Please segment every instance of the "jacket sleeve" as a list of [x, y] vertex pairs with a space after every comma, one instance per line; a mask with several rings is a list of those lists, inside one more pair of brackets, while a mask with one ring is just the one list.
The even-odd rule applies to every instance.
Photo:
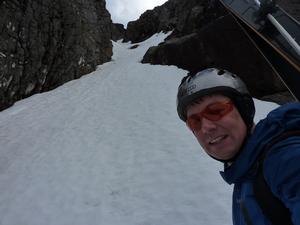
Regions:
[[293, 224], [300, 225], [300, 136], [296, 137], [290, 137], [274, 145], [265, 159], [264, 164], [264, 176], [267, 183], [270, 187], [273, 194], [281, 200], [284, 204], [290, 210]]

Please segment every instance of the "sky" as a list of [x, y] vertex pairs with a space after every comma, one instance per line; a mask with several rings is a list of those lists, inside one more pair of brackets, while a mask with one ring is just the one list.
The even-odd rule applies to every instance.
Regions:
[[[69, 82], [49, 92], [34, 95], [17, 103], [8, 109], [0, 112], [0, 225], [18, 225], [22, 224], [39, 225], [197, 225], [231, 225], [231, 199], [232, 187], [223, 181], [219, 173], [223, 166], [206, 155], [184, 123], [179, 120], [176, 110], [176, 96], [178, 84], [187, 71], [171, 66], [141, 64], [140, 62], [147, 49], [160, 43], [168, 34], [156, 34], [132, 50], [131, 43], [113, 42], [113, 61], [98, 66], [97, 70], [78, 79]], [[255, 100], [257, 111], [255, 118], [256, 123], [278, 105]]]
[[127, 26], [128, 21], [133, 21], [138, 19], [140, 15], [148, 9], [152, 9], [157, 6], [161, 5], [167, 1], [165, 0], [106, 0], [106, 7], [110, 13], [112, 18], [113, 23], [119, 23], [124, 24], [125, 28]]

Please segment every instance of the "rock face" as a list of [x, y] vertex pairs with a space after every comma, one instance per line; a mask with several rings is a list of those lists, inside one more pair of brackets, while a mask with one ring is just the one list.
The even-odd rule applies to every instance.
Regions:
[[0, 110], [12, 105], [15, 101], [36, 93], [50, 90], [68, 81], [78, 78], [83, 75], [94, 70], [97, 65], [110, 60], [112, 55], [111, 32], [111, 20], [110, 15], [105, 7], [105, 0], [72, 0], [68, 1], [60, 0], [45, 0], [41, 1], [35, 0], [2, 0], [0, 3], [0, 26], [1, 30], [0, 37]]
[[123, 24], [113, 23], [112, 26], [112, 40], [116, 41], [122, 39], [124, 39], [126, 30], [125, 29]]
[[216, 18], [220, 15], [220, 10], [216, 8], [212, 11], [209, 11], [211, 2], [207, 0], [170, 0], [161, 6], [156, 7], [152, 10], [148, 10], [140, 16], [139, 20], [133, 21], [128, 23], [126, 33], [126, 39], [124, 40], [129, 40], [133, 42], [139, 42], [144, 40], [148, 38], [155, 33], [162, 31], [167, 31], [174, 30], [173, 35], [179, 36], [184, 34], [191, 33], [195, 31], [208, 23], [210, 19], [207, 19], [208, 15], [210, 17]]
[[[240, 75], [247, 84], [252, 94], [257, 98], [279, 92], [283, 92], [287, 90], [280, 80], [236, 23], [228, 14], [222, 5], [218, 1], [200, 0], [170, 0], [163, 5], [155, 8], [154, 10], [145, 12], [138, 20], [129, 23], [126, 35], [129, 40], [136, 42], [143, 40], [148, 37], [157, 32], [173, 29], [172, 35], [163, 43], [156, 47], [149, 48], [142, 61], [144, 63], [170, 65], [174, 65], [187, 70], [192, 73], [207, 67], [213, 66], [227, 69]], [[299, 18], [300, 2], [296, 0], [283, 0], [279, 2], [283, 8], [296, 18]]]

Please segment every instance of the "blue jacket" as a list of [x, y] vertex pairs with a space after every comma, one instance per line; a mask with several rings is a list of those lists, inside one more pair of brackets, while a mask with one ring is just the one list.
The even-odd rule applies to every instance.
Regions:
[[[247, 211], [251, 220], [253, 225], [270, 225], [271, 223], [263, 214], [253, 194], [253, 179], [255, 172], [252, 166], [255, 162], [259, 153], [260, 153], [266, 144], [276, 136], [285, 131], [297, 129], [300, 130], [300, 103], [291, 103], [280, 107], [270, 112], [266, 118], [257, 124], [253, 133], [248, 139], [235, 162], [229, 167], [225, 168], [221, 174], [224, 180], [230, 184], [234, 184], [233, 197], [233, 225], [246, 225], [242, 211], [242, 207]], [[286, 207], [290, 209], [292, 216], [292, 222], [296, 225], [300, 225], [300, 136], [292, 136], [273, 145], [270, 152], [264, 160], [264, 167], [263, 171], [266, 181], [274, 194], [284, 203]]]

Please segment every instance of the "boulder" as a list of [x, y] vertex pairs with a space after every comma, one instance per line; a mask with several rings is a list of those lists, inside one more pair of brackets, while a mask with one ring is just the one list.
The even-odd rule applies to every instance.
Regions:
[[72, 0], [68, 1], [60, 0], [45, 0], [41, 1], [35, 0], [3, 0], [0, 5], [0, 27], [1, 31], [0, 36], [0, 110], [12, 105], [15, 101], [29, 96], [33, 94], [50, 90], [66, 82], [79, 77], [94, 70], [96, 66], [110, 60], [112, 55], [111, 32], [111, 20], [109, 12], [105, 9], [105, 0], [91, 1], [93, 0]]

